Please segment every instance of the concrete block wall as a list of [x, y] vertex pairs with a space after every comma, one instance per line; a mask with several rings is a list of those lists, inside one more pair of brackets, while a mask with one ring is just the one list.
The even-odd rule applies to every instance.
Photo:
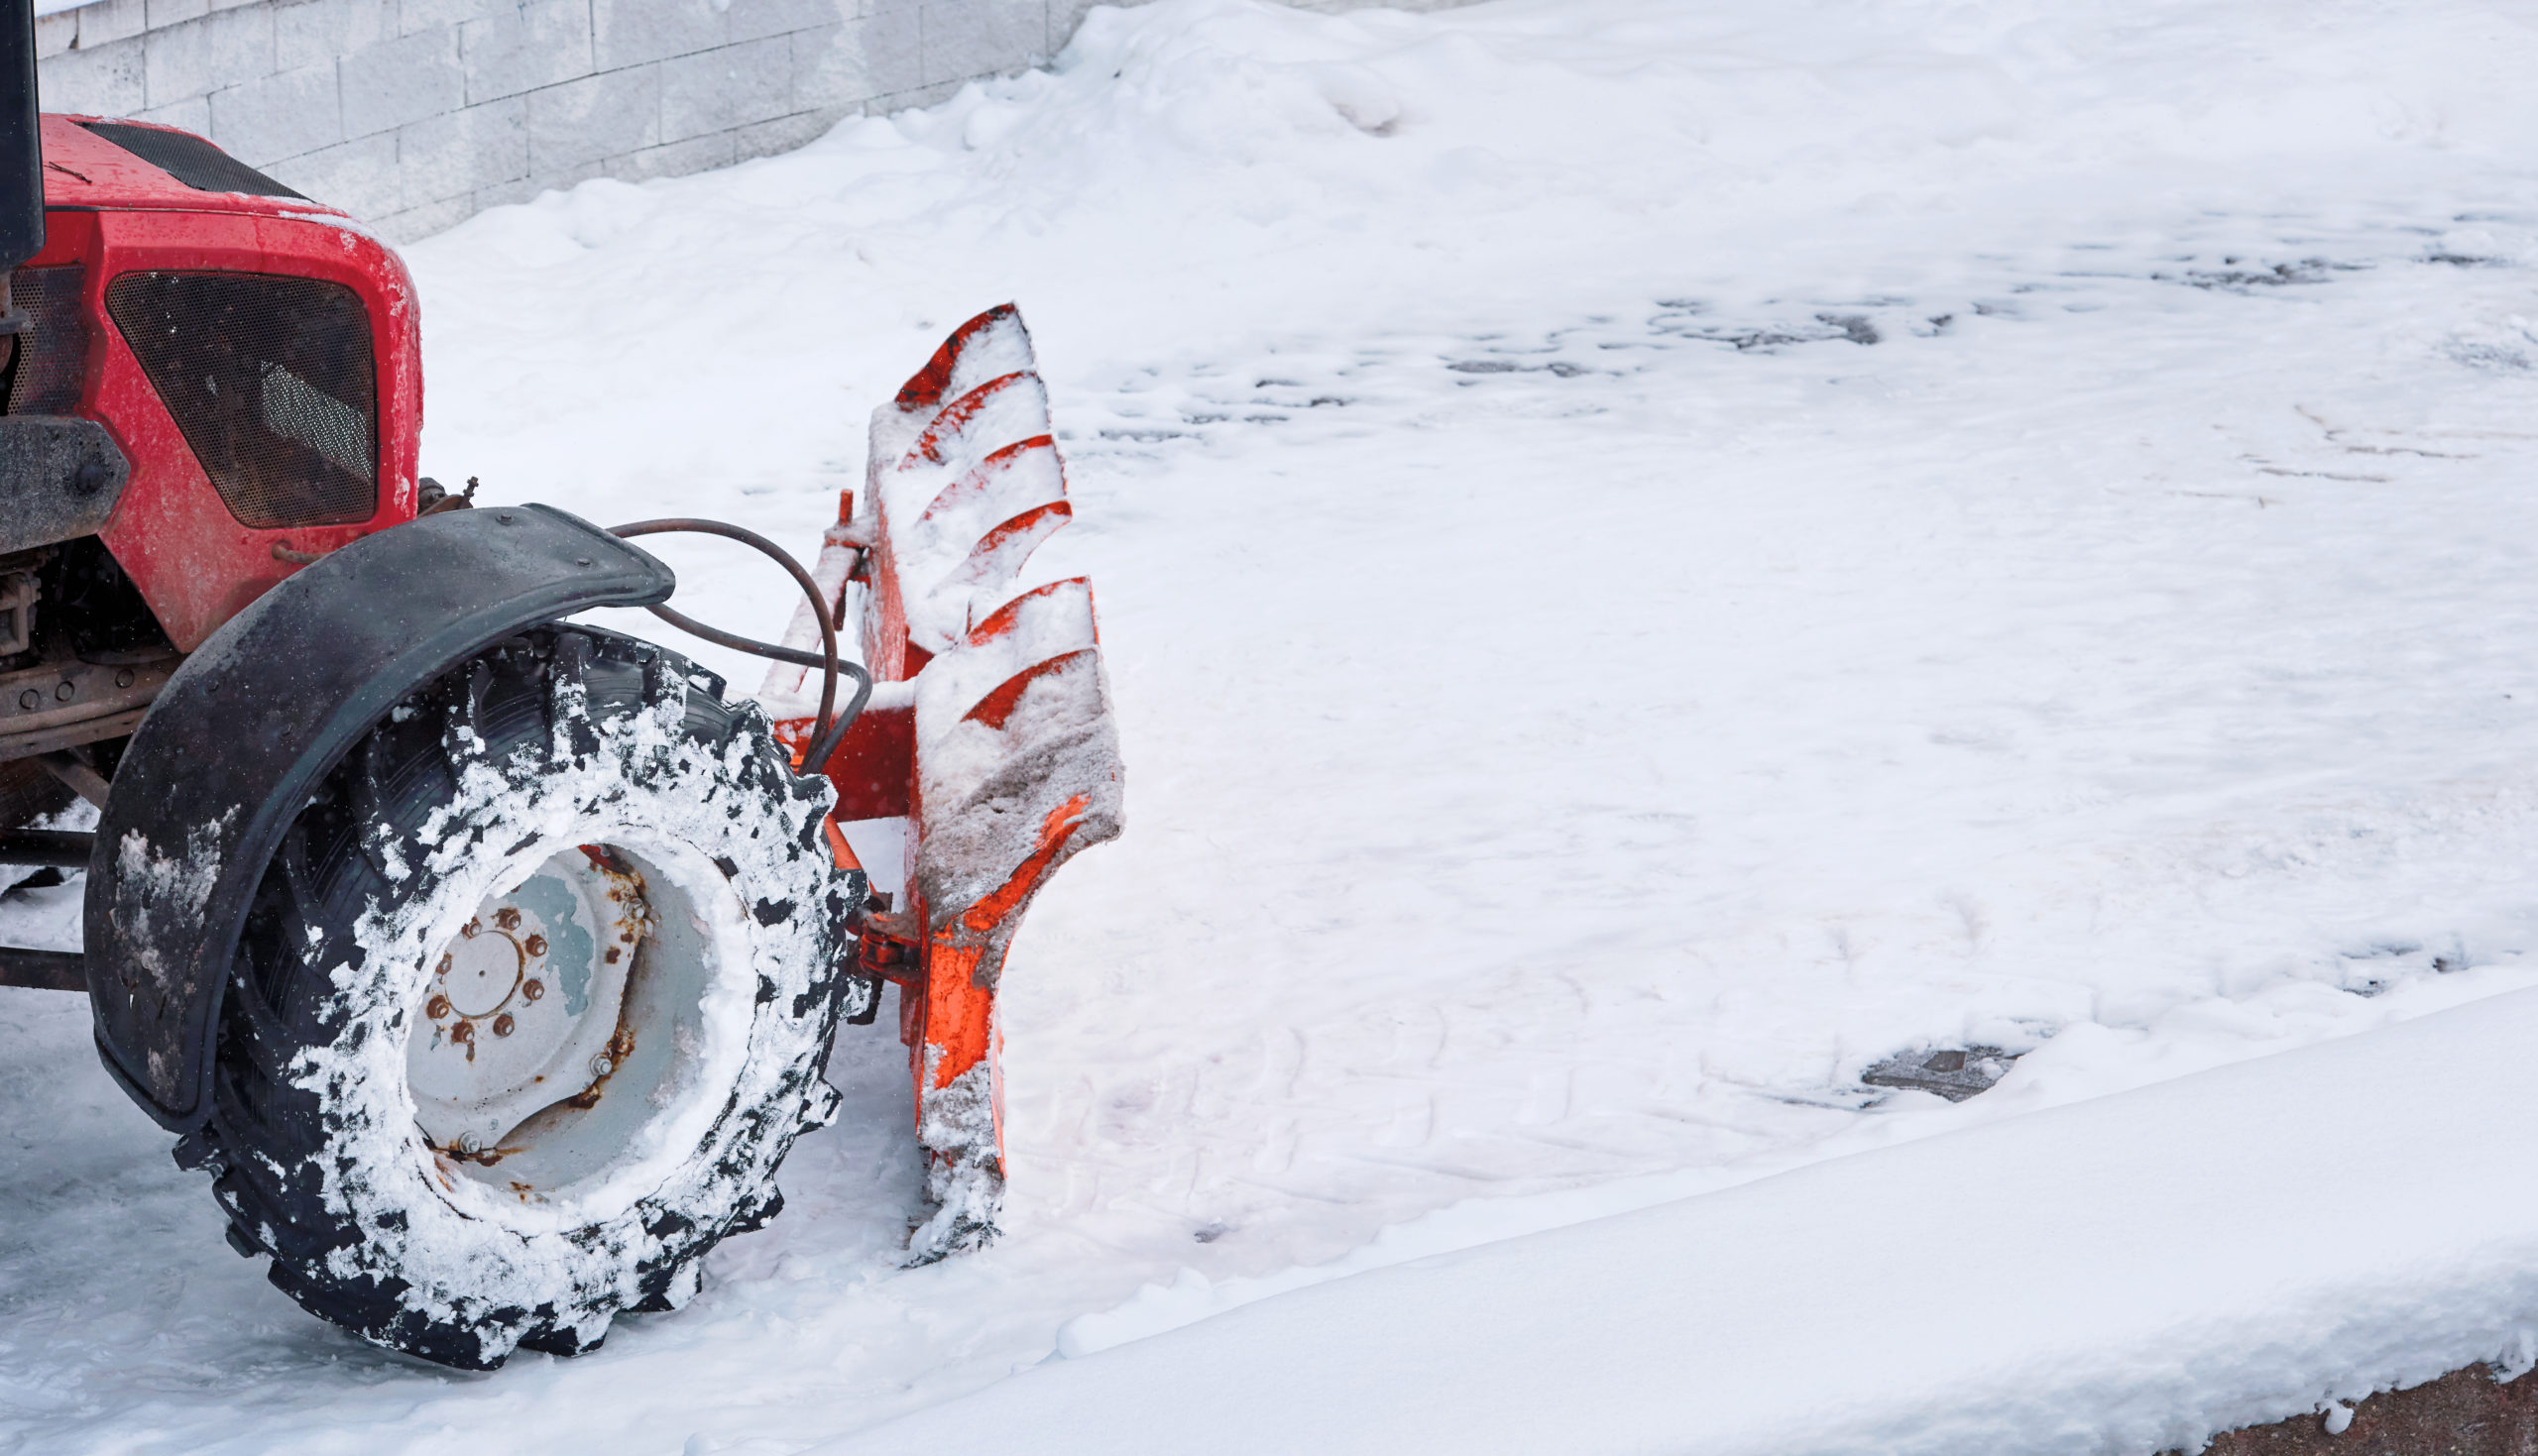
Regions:
[[[602, 174], [631, 180], [696, 171], [800, 146], [850, 114], [927, 104], [972, 79], [1022, 70], [1057, 53], [1094, 0], [101, 0], [38, 20], [43, 109], [138, 118], [187, 128], [309, 196], [354, 213], [398, 241], [444, 228], [481, 209]], [[1357, 0], [1310, 0], [1319, 9], [1344, 8]], [[1408, 0], [1411, 9], [1457, 0]]]

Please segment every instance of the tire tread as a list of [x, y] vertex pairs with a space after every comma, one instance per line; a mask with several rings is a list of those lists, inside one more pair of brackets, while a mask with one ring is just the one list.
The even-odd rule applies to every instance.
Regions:
[[[448, 801], [463, 769], [493, 750], [513, 773], [533, 773], [595, 731], [593, 717], [634, 712], [683, 693], [685, 732], [717, 748], [744, 731], [751, 710], [724, 703], [697, 680], [716, 681], [654, 645], [590, 628], [542, 628], [506, 640], [421, 692], [356, 746], [292, 825], [265, 877], [244, 933], [220, 1023], [210, 1118], [177, 1147], [177, 1162], [212, 1172], [215, 1198], [230, 1216], [229, 1239], [242, 1252], [272, 1255], [269, 1280], [308, 1310], [376, 1342], [462, 1369], [499, 1365], [476, 1357], [475, 1330], [432, 1326], [397, 1298], [399, 1281], [330, 1273], [326, 1256], [363, 1236], [326, 1207], [314, 1163], [325, 1147], [325, 1110], [317, 1093], [292, 1083], [288, 1072], [297, 1049], [330, 1044], [342, 1028], [326, 1024], [330, 997], [317, 993], [324, 937], [310, 930], [345, 923], [344, 910], [390, 892], [385, 849], [400, 805]], [[632, 1309], [671, 1308], [673, 1291], [695, 1288], [692, 1267], [722, 1234], [753, 1228], [782, 1203], [770, 1188], [748, 1197], [732, 1226], [692, 1244], [686, 1260], [642, 1269]], [[512, 1323], [521, 1347], [567, 1356], [597, 1348], [591, 1310], [488, 1310], [485, 1321]], [[579, 714], [566, 710], [574, 686], [582, 690]]]

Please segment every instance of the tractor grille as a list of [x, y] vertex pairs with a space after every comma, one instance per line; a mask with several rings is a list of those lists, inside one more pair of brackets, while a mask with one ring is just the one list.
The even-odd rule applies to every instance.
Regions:
[[79, 303], [85, 270], [74, 265], [37, 269], [20, 269], [11, 275], [11, 300], [30, 317], [30, 331], [19, 338], [27, 353], [16, 369], [7, 403], [8, 413], [68, 414], [77, 402], [83, 381], [87, 334]]
[[349, 287], [314, 280], [231, 273], [154, 272], [118, 276], [107, 288], [107, 309], [233, 515], [252, 528], [357, 523], [376, 513], [377, 427], [372, 344], [363, 305]]

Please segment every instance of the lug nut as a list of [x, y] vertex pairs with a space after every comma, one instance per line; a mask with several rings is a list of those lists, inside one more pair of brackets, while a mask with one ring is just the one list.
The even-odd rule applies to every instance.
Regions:
[[496, 1037], [509, 1037], [515, 1028], [515, 1020], [509, 1013], [498, 1014], [491, 1026]]
[[428, 1000], [424, 1009], [428, 1018], [436, 1021], [449, 1015], [452, 1009], [451, 1003], [445, 996], [435, 995]]
[[132, 669], [128, 668], [118, 669], [115, 675], [115, 686], [119, 689], [129, 689], [135, 681], [135, 675]]
[[521, 993], [524, 1000], [533, 1002], [541, 998], [545, 990], [542, 982], [536, 979], [528, 979], [522, 984]]
[[606, 1077], [614, 1071], [614, 1062], [607, 1054], [600, 1054], [593, 1057], [589, 1064], [593, 1074], [598, 1077]]
[[41, 691], [34, 688], [28, 688], [20, 695], [19, 704], [22, 710], [35, 710], [43, 700]]
[[539, 956], [544, 954], [549, 947], [542, 935], [532, 934], [526, 938], [522, 948], [530, 956]]
[[519, 912], [516, 907], [506, 906], [496, 912], [495, 921], [498, 927], [504, 930], [517, 929], [520, 923], [521, 917]]
[[482, 1139], [475, 1132], [462, 1132], [457, 1140], [458, 1149], [464, 1154], [473, 1155], [480, 1153], [483, 1147]]
[[68, 681], [63, 681], [58, 685], [55, 694], [56, 700], [66, 702], [72, 698], [76, 691], [75, 683]]
[[472, 1022], [460, 1019], [450, 1031], [450, 1038], [454, 1043], [465, 1044], [472, 1044], [475, 1036], [475, 1029]]

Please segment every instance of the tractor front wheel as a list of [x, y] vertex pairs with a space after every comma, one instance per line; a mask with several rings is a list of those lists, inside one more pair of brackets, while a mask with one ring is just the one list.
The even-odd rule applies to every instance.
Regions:
[[724, 1235], [754, 1228], [781, 1205], [772, 1177], [797, 1133], [832, 1116], [837, 1098], [821, 1075], [843, 998], [867, 992], [841, 974], [846, 917], [863, 893], [859, 874], [838, 868], [825, 837], [826, 781], [795, 776], [755, 706], [724, 704], [714, 679], [651, 643], [566, 626], [512, 638], [410, 697], [369, 732], [299, 813], [263, 879], [226, 991], [211, 1121], [179, 1146], [179, 1160], [208, 1164], [240, 1251], [271, 1255], [270, 1279], [305, 1307], [375, 1342], [456, 1367], [492, 1368], [517, 1346], [567, 1355], [595, 1347], [620, 1311], [675, 1308], [697, 1288], [700, 1260]]

